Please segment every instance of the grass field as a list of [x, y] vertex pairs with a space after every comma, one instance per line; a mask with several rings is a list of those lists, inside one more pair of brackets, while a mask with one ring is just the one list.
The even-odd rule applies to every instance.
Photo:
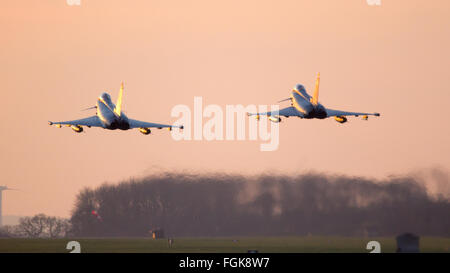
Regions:
[[[167, 239], [154, 240], [149, 238], [86, 238], [64, 239], [15, 239], [0, 238], [0, 253], [10, 252], [15, 253], [67, 253], [66, 246], [69, 241], [74, 240], [80, 243], [82, 253], [92, 253], [96, 252], [105, 253], [206, 253], [218, 252], [223, 253], [245, 253], [251, 249], [255, 249], [262, 253], [274, 252], [287, 253], [328, 253], [341, 252], [346, 253], [369, 252], [366, 248], [367, 242], [374, 240], [379, 241], [381, 245], [381, 252], [396, 252], [396, 240], [388, 237], [376, 238], [334, 237], [313, 237], [243, 237], [211, 238], [175, 238], [172, 248], [168, 247]], [[449, 252], [450, 246], [450, 238], [422, 237], [420, 241], [420, 252]]]

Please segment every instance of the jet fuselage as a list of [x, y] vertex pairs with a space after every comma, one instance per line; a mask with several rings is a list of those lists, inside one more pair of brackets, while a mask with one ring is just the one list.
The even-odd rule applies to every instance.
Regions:
[[117, 114], [114, 110], [116, 107], [114, 103], [112, 103], [110, 95], [107, 93], [102, 93], [98, 99], [96, 105], [97, 111], [97, 115], [103, 124], [106, 129], [114, 130], [117, 129], [126, 130], [130, 129], [129, 121], [127, 116], [123, 113]]
[[323, 119], [327, 117], [327, 113], [325, 108], [321, 103], [313, 104], [311, 101], [312, 97], [307, 93], [303, 85], [297, 85], [294, 89], [291, 94], [291, 102], [292, 106], [296, 108], [300, 113], [304, 114], [304, 118], [310, 119], [314, 118]]

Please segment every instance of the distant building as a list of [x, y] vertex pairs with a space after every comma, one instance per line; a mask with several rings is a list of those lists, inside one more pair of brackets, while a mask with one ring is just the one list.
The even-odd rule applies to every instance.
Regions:
[[419, 236], [417, 236], [411, 233], [405, 233], [396, 237], [397, 243], [397, 253], [418, 253], [420, 252], [419, 245]]

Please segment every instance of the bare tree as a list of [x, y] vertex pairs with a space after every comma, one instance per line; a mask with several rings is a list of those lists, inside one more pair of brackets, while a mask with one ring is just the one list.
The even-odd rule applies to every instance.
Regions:
[[32, 217], [26, 217], [20, 218], [19, 223], [19, 233], [26, 237], [35, 238], [42, 237], [44, 232], [46, 217], [44, 214], [39, 214]]
[[66, 219], [59, 218], [55, 217], [48, 217], [47, 216], [45, 226], [46, 224], [46, 229], [48, 236], [48, 237], [53, 238], [67, 237], [70, 226], [69, 221]]
[[0, 238], [17, 237], [18, 232], [17, 231], [17, 226], [9, 225], [5, 225], [0, 228]]
[[33, 238], [51, 238], [66, 237], [70, 228], [69, 220], [60, 218], [47, 216], [44, 214], [38, 214], [32, 217], [23, 217], [19, 219], [19, 224], [14, 232], [17, 236]]

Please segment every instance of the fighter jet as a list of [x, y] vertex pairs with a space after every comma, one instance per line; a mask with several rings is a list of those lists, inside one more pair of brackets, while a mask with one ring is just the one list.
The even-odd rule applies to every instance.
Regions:
[[281, 115], [287, 118], [292, 116], [301, 118], [310, 119], [316, 118], [317, 119], [324, 119], [332, 116], [337, 122], [342, 123], [347, 122], [347, 116], [353, 116], [357, 117], [361, 115], [364, 120], [367, 120], [369, 115], [380, 116], [380, 113], [372, 113], [350, 112], [326, 108], [318, 102], [319, 93], [320, 73], [318, 73], [316, 81], [314, 93], [312, 97], [307, 93], [303, 85], [299, 84], [295, 86], [289, 98], [280, 101], [278, 102], [291, 101], [291, 106], [274, 112], [254, 113], [246, 113], [250, 116], [255, 116], [259, 120], [260, 116], [268, 116], [268, 119], [273, 122], [281, 122]]
[[183, 126], [177, 126], [146, 122], [140, 121], [128, 118], [122, 111], [123, 84], [122, 82], [120, 89], [116, 105], [112, 103], [110, 95], [107, 93], [102, 93], [97, 100], [96, 106], [85, 109], [96, 109], [96, 115], [82, 119], [70, 121], [56, 122], [49, 121], [49, 125], [54, 125], [59, 128], [60, 128], [64, 125], [73, 129], [77, 133], [83, 132], [83, 126], [89, 127], [98, 127], [111, 130], [119, 129], [122, 130], [127, 130], [135, 128], [139, 128], [139, 130], [142, 134], [147, 135], [151, 133], [151, 128], [157, 128], [159, 129], [166, 128], [171, 131], [173, 127], [183, 129]]

